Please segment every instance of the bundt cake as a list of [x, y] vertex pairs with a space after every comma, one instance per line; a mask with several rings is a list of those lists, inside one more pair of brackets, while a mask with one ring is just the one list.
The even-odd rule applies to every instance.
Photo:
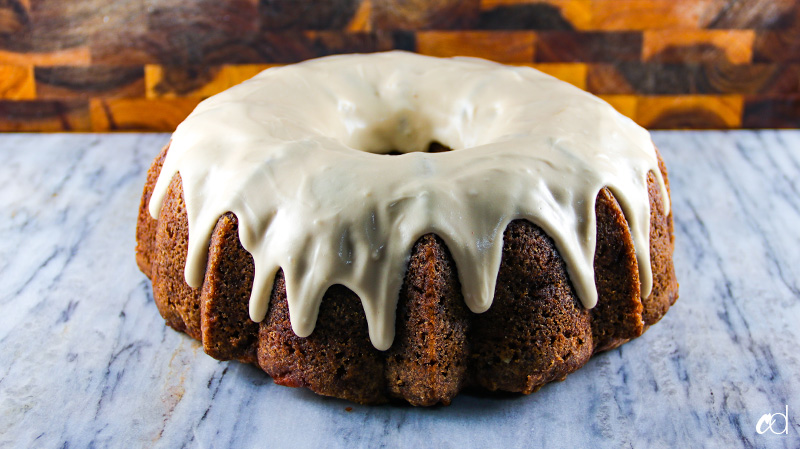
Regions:
[[512, 67], [472, 58], [441, 59], [400, 52], [365, 55], [339, 55], [266, 70], [254, 78], [202, 102], [180, 126], [150, 168], [138, 216], [136, 257], [139, 267], [152, 281], [155, 304], [168, 325], [198, 340], [211, 357], [257, 364], [280, 385], [309, 388], [317, 393], [370, 404], [398, 398], [415, 405], [447, 404], [465, 387], [529, 393], [582, 367], [594, 353], [620, 346], [660, 320], [679, 295], [673, 267], [673, 228], [666, 169], [647, 132], [597, 98], [528, 67]]

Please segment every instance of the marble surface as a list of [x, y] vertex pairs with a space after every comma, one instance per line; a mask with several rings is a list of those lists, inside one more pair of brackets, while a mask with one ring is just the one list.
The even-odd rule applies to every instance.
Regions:
[[[168, 135], [0, 135], [0, 440], [0, 447], [394, 447], [568, 447], [573, 448], [800, 447], [800, 155], [800, 131], [661, 132], [653, 133], [670, 170], [676, 228], [676, 266], [682, 297], [665, 318], [638, 340], [592, 359], [583, 369], [531, 396], [492, 397], [460, 395], [450, 407], [423, 409], [394, 405], [366, 407], [279, 386], [254, 367], [212, 360], [192, 339], [166, 328], [153, 303], [150, 283], [137, 269], [133, 255], [136, 212], [147, 167]], [[782, 412], [788, 407], [787, 434], [758, 433], [755, 426], [763, 414]], [[783, 431], [783, 418], [777, 415], [773, 429]]]

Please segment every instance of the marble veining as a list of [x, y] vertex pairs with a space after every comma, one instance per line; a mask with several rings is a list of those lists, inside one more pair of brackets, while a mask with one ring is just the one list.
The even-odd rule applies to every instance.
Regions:
[[[676, 267], [682, 297], [664, 319], [638, 340], [592, 359], [583, 369], [531, 396], [459, 395], [450, 407], [423, 409], [394, 405], [367, 407], [275, 385], [259, 369], [234, 362], [219, 362], [205, 355], [197, 342], [166, 327], [153, 304], [149, 281], [138, 271], [134, 258], [136, 212], [147, 167], [169, 136], [161, 134], [85, 135], [0, 135], [0, 383], [0, 448], [33, 447], [445, 447], [585, 447], [589, 448], [762, 447], [797, 448], [800, 441], [800, 227], [800, 131], [737, 131], [733, 132], [659, 132], [652, 134], [669, 167], [676, 228]], [[757, 433], [756, 424], [764, 413], [781, 413], [789, 406], [787, 434]], [[783, 430], [783, 417], [776, 417], [775, 429]]]

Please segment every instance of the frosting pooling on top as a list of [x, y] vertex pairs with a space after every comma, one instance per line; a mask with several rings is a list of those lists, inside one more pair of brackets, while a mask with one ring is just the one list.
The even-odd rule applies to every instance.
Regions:
[[[649, 133], [599, 99], [531, 68], [506, 66], [473, 58], [440, 59], [402, 52], [333, 56], [266, 70], [254, 78], [202, 102], [175, 131], [149, 206], [152, 217], [157, 217], [173, 175], [181, 174], [189, 226], [189, 242], [185, 274], [188, 285], [198, 288], [203, 282], [210, 236], [219, 217], [230, 210], [238, 217], [240, 243], [254, 257], [255, 275], [250, 304], [251, 319], [261, 321], [266, 314], [275, 274], [283, 268], [292, 328], [299, 337], [312, 333], [322, 297], [330, 285], [343, 284], [361, 297], [374, 347], [388, 350], [394, 337], [395, 310], [411, 248], [420, 237], [431, 232], [443, 239], [455, 261], [466, 305], [475, 313], [490, 308], [501, 258], [503, 233], [509, 222], [522, 217], [538, 225], [555, 241], [576, 292], [585, 307], [593, 307], [597, 302], [593, 265], [596, 239], [595, 197], [604, 186], [614, 193], [629, 223], [638, 261], [642, 297], [650, 295], [648, 172], [653, 172], [661, 188], [666, 212], [670, 204]], [[454, 151], [425, 153], [431, 141], [440, 142]]]

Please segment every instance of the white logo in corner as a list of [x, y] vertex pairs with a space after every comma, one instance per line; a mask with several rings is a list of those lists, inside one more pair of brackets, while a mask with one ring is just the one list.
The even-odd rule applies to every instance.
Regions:
[[[756, 425], [756, 431], [760, 434], [764, 434], [768, 430], [775, 434], [788, 434], [788, 403], [785, 409], [785, 414], [779, 413], [770, 414], [768, 413], [763, 415], [759, 420]], [[781, 416], [784, 422], [784, 427], [782, 432], [775, 431], [779, 429], [777, 429], [772, 426], [776, 424], [776, 417]]]

